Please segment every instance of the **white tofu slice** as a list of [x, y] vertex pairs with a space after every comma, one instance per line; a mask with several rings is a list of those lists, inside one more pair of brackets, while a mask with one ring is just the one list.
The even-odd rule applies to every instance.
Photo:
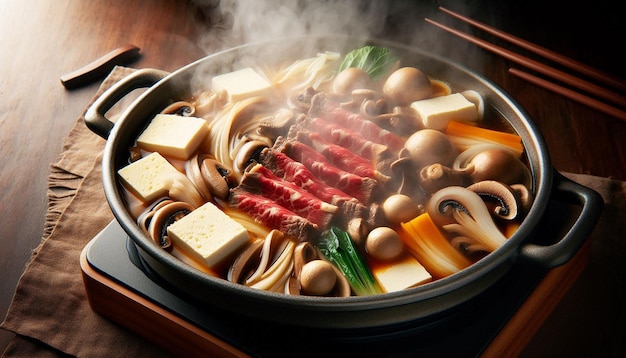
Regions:
[[209, 202], [167, 227], [168, 234], [176, 247], [196, 261], [206, 264], [210, 269], [243, 245], [250, 240], [247, 230], [239, 223], [231, 218], [213, 204]]
[[140, 199], [145, 202], [149, 202], [161, 196], [168, 195], [169, 189], [174, 181], [181, 182], [190, 185], [193, 189], [193, 184], [189, 181], [185, 175], [181, 173], [162, 156], [158, 152], [154, 152], [145, 157], [134, 162], [119, 170], [118, 172], [125, 187]]
[[150, 152], [158, 152], [168, 157], [183, 160], [188, 160], [208, 135], [209, 129], [205, 120], [201, 118], [181, 116], [168, 114], [159, 114], [154, 117], [150, 123], [137, 139], [137, 143], [140, 148]]
[[212, 78], [212, 89], [216, 92], [224, 90], [228, 95], [230, 101], [239, 101], [246, 98], [262, 95], [271, 88], [271, 83], [265, 78], [250, 67], [228, 73], [216, 76]]
[[387, 265], [377, 265], [373, 268], [372, 273], [382, 288], [387, 292], [393, 292], [402, 290], [407, 288], [412, 287], [432, 281], [432, 276], [426, 270], [414, 257], [409, 254], [405, 254], [399, 261], [395, 261], [391, 264]]
[[414, 102], [410, 105], [416, 112], [425, 128], [435, 129], [441, 131], [445, 130], [449, 121], [454, 120], [464, 122], [478, 121], [478, 111], [475, 104], [467, 100], [466, 97], [459, 93], [454, 93], [449, 95], [431, 98]]

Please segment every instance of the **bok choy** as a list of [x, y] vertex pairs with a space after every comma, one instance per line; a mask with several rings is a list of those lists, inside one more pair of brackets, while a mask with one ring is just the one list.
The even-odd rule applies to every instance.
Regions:
[[367, 73], [374, 80], [384, 75], [390, 71], [399, 59], [388, 48], [373, 46], [365, 46], [360, 48], [353, 50], [346, 54], [339, 68], [339, 72], [348, 68], [353, 67], [361, 69]]
[[382, 291], [375, 279], [370, 269], [365, 260], [355, 248], [349, 235], [345, 232], [336, 227], [333, 227], [322, 235], [315, 245], [325, 258], [337, 266], [347, 279], [354, 292], [358, 295], [370, 295], [382, 293]]

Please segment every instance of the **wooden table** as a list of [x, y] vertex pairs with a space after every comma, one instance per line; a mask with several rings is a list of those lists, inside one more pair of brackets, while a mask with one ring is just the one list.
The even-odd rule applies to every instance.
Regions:
[[[46, 208], [47, 178], [50, 166], [62, 148], [62, 140], [97, 89], [98, 83], [70, 91], [61, 86], [59, 77], [88, 63], [115, 48], [130, 43], [141, 48], [142, 57], [131, 65], [138, 68], [152, 67], [172, 71], [220, 47], [227, 47], [230, 43], [224, 40], [208, 42], [206, 35], [216, 33], [229, 19], [211, 8], [216, 1], [139, 0], [135, 1], [109, 0], [82, 1], [74, 0], [23, 0], [0, 3], [0, 212], [0, 318], [6, 314], [13, 292], [32, 250], [40, 243]], [[448, 1], [431, 1], [415, 4], [408, 1], [384, 2], [388, 14], [386, 23], [378, 22], [373, 35], [414, 44], [451, 58], [487, 76], [508, 91], [534, 119], [547, 141], [554, 165], [558, 170], [626, 180], [626, 123], [507, 75], [507, 70], [511, 63], [444, 33], [423, 22], [424, 16], [459, 25], [437, 11], [437, 6], [442, 5], [597, 67], [626, 80], [626, 68], [615, 47], [622, 45], [626, 26], [614, 1], [595, 1], [593, 7], [571, 4], [565, 8], [528, 0], [521, 5], [495, 5], [476, 0], [460, 2]], [[0, 333], [0, 352], [10, 336], [5, 332]], [[251, 38], [256, 39], [269, 31], [257, 30]], [[276, 22], [259, 22], [268, 27]]]

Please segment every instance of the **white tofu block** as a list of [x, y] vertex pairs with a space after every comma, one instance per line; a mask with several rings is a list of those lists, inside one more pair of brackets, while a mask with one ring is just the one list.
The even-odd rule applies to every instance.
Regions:
[[449, 121], [454, 120], [463, 122], [474, 121], [478, 120], [478, 112], [475, 104], [469, 101], [461, 93], [456, 93], [445, 96], [441, 96], [413, 102], [410, 106], [414, 109], [421, 120], [424, 127], [441, 131], [445, 130]]
[[409, 254], [405, 254], [399, 261], [395, 261], [387, 265], [377, 265], [373, 268], [372, 273], [382, 288], [387, 292], [393, 292], [398, 291], [432, 281], [432, 276], [426, 270], [414, 257]]
[[248, 231], [239, 223], [231, 218], [213, 204], [209, 202], [167, 227], [168, 234], [176, 247], [196, 261], [206, 264], [210, 269], [243, 245], [249, 241]]
[[168, 195], [169, 188], [173, 182], [186, 182], [193, 187], [191, 182], [162, 156], [158, 152], [154, 152], [145, 157], [138, 160], [119, 170], [118, 172], [125, 187], [140, 199], [145, 202], [150, 202], [161, 196]]
[[246, 98], [262, 95], [271, 88], [271, 83], [266, 79], [251, 68], [243, 68], [243, 69], [216, 76], [212, 78], [212, 88], [215, 92], [224, 90], [228, 95], [230, 101], [239, 101]]
[[168, 157], [183, 160], [189, 159], [208, 134], [209, 130], [208, 126], [205, 120], [201, 118], [181, 116], [168, 114], [159, 114], [154, 117], [150, 123], [137, 139], [137, 143], [140, 148], [150, 152], [158, 152]]

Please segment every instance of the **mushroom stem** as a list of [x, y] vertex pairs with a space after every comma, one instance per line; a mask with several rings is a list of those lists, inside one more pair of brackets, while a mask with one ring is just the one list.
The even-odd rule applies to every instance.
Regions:
[[469, 181], [469, 174], [472, 168], [468, 168], [460, 170], [456, 170], [441, 164], [442, 163], [435, 163], [421, 169], [419, 173], [419, 182], [421, 187], [428, 193], [433, 193], [447, 186], [465, 186]]

